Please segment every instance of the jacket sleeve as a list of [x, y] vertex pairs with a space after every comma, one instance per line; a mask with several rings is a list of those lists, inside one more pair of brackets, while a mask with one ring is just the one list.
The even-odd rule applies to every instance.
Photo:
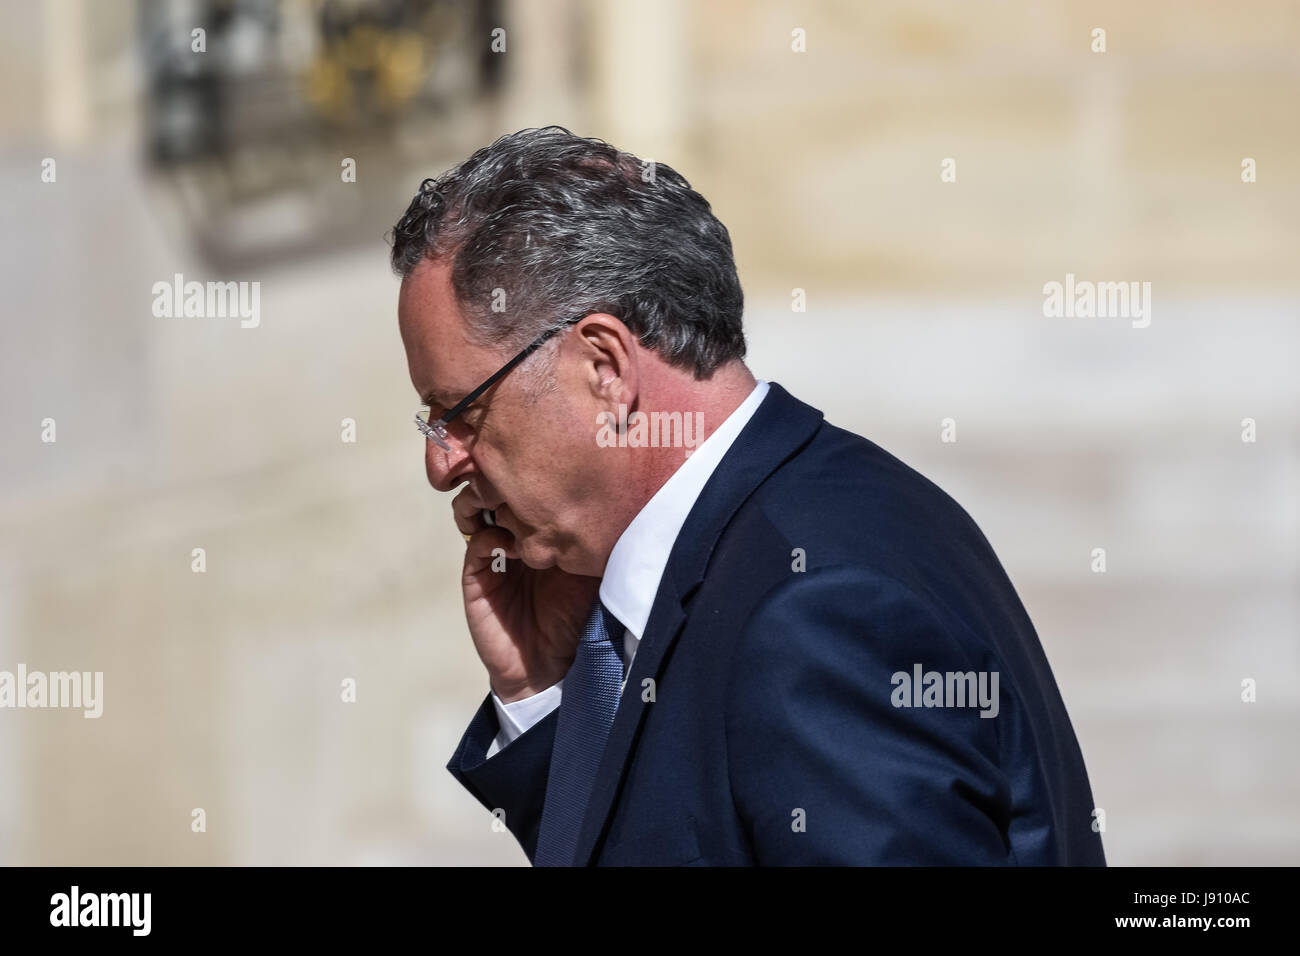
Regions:
[[490, 693], [484, 698], [446, 768], [490, 812], [502, 811], [504, 824], [516, 838], [530, 861], [534, 859], [558, 714], [557, 707], [503, 749], [489, 758], [485, 754], [500, 729]]
[[[978, 671], [994, 662], [964, 648], [940, 624], [931, 606], [898, 582], [855, 568], [833, 567], [798, 573], [763, 599], [743, 627], [729, 675], [724, 718], [730, 783], [759, 865], [998, 865], [1016, 862], [1009, 848], [1010, 785], [999, 767], [998, 718], [982, 718], [978, 707], [905, 707], [900, 672], [912, 677], [917, 663], [923, 672]], [[1008, 706], [1004, 687], [1000, 707]]]

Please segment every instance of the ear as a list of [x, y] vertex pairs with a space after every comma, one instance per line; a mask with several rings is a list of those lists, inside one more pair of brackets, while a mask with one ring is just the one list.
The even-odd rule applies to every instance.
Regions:
[[584, 318], [575, 328], [573, 339], [583, 366], [582, 372], [594, 399], [599, 403], [613, 409], [622, 403], [630, 408], [634, 407], [639, 388], [638, 347], [635, 337], [621, 320], [606, 313], [594, 313]]

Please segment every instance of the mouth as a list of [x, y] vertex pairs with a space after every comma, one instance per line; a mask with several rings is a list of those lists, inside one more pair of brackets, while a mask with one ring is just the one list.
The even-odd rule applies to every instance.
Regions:
[[503, 502], [492, 506], [486, 506], [480, 509], [480, 513], [486, 525], [490, 527], [505, 527], [504, 519], [508, 513], [508, 508]]

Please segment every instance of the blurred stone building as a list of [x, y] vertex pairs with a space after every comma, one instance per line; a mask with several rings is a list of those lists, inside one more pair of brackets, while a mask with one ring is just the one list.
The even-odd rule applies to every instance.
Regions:
[[[957, 498], [987, 533], [1035, 621], [1085, 751], [1112, 864], [1294, 864], [1300, 857], [1300, 590], [1297, 270], [1300, 236], [1299, 17], [1292, 3], [1253, 3], [1249, 17], [1218, 3], [709, 2], [281, 3], [50, 2], [2, 4], [0, 159], [6, 304], [0, 347], [0, 669], [104, 671], [104, 717], [90, 721], [73, 711], [0, 711], [0, 862], [25, 864], [526, 863], [520, 850], [443, 768], [488, 684], [465, 631], [456, 584], [461, 552], [448, 501], [426, 486], [383, 238], [418, 184], [504, 132], [556, 122], [679, 169], [711, 202], [732, 233], [747, 298], [751, 368], [913, 464]], [[1043, 285], [1066, 276], [1152, 283], [1152, 324], [1044, 317]], [[150, 288], [174, 276], [261, 283], [261, 323], [155, 318]], [[186, 53], [193, 27], [208, 31], [202, 68]], [[1245, 678], [1258, 681], [1257, 702], [1240, 701]], [[345, 678], [356, 680], [357, 703], [339, 700]], [[206, 810], [207, 832], [191, 831], [193, 809]], [[1092, 572], [1094, 548], [1106, 549], [1107, 572]], [[44, 419], [57, 421], [57, 442], [41, 441]]]

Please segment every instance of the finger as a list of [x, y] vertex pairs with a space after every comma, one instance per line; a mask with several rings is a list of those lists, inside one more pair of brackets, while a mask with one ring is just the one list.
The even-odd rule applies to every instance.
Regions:
[[453, 517], [459, 531], [463, 534], [473, 534], [485, 525], [481, 515], [482, 505], [480, 500], [473, 493], [470, 488], [466, 487], [452, 501]]
[[515, 557], [515, 539], [509, 531], [503, 528], [486, 526], [473, 534], [467, 548], [472, 557], [491, 557], [491, 552], [498, 547], [505, 550], [508, 557]]
[[500, 549], [507, 558], [519, 558], [513, 534], [504, 529], [486, 527], [472, 535], [467, 543], [464, 570], [465, 576], [476, 576], [489, 567], [496, 556], [495, 552]]

